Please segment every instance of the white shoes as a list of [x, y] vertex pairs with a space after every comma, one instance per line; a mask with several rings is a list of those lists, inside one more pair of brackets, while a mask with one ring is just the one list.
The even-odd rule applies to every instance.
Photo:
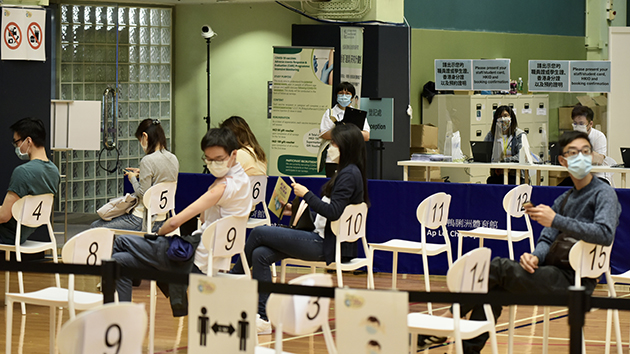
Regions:
[[267, 319], [267, 321], [261, 318], [259, 314], [257, 314], [256, 322], [257, 328], [257, 334], [259, 335], [263, 335], [270, 334], [272, 333], [272, 329], [271, 324]]

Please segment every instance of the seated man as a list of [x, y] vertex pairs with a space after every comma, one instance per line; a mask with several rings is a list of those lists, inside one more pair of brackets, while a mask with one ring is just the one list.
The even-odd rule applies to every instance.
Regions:
[[[544, 226], [533, 254], [524, 253], [518, 263], [509, 259], [496, 257], [491, 262], [488, 287], [488, 293], [551, 294], [562, 296], [568, 294], [568, 287], [573, 285], [575, 273], [571, 268], [561, 268], [551, 265], [545, 265], [545, 260], [549, 253], [550, 247], [558, 235], [562, 232], [584, 241], [607, 246], [612, 244], [619, 219], [621, 209], [614, 189], [599, 178], [594, 178], [590, 171], [592, 164], [591, 158], [592, 150], [586, 133], [575, 131], [565, 132], [560, 138], [561, 154], [559, 158], [561, 164], [568, 168], [574, 187], [557, 198], [552, 206], [526, 204], [525, 209], [530, 218]], [[463, 341], [464, 354], [480, 353], [489, 336], [485, 333], [473, 339]], [[485, 314], [481, 305], [472, 306], [462, 304], [461, 312], [462, 316], [471, 311], [470, 319], [485, 320]], [[444, 342], [446, 338], [419, 336], [419, 345], [426, 347], [435, 343]], [[582, 285], [590, 295], [598, 282], [598, 279], [582, 278]], [[501, 314], [502, 306], [492, 306], [495, 322]]]
[[[13, 143], [16, 155], [22, 160], [28, 160], [28, 162], [16, 167], [12, 174], [4, 201], [0, 208], [0, 243], [7, 244], [15, 244], [17, 222], [12, 216], [12, 207], [15, 202], [26, 195], [56, 194], [60, 180], [60, 175], [57, 167], [48, 159], [44, 145], [46, 141], [46, 133], [44, 125], [41, 120], [27, 117], [19, 120], [10, 127], [13, 132]], [[20, 243], [24, 243], [35, 229], [30, 227], [22, 226]]]
[[[175, 230], [188, 220], [201, 213], [202, 228], [190, 236], [184, 236], [196, 249], [194, 259], [195, 265], [205, 273], [208, 263], [208, 253], [200, 242], [201, 233], [213, 222], [221, 218], [234, 215], [239, 216], [249, 216], [252, 201], [248, 177], [241, 166], [236, 160], [236, 156], [239, 145], [235, 136], [228, 128], [215, 128], [208, 131], [202, 140], [201, 147], [205, 155], [204, 159], [210, 172], [216, 177], [215, 181], [204, 194], [177, 215], [167, 220], [158, 231], [157, 235], [165, 235]], [[169, 246], [169, 241], [167, 237], [159, 237], [152, 239], [128, 235], [117, 237], [114, 244], [113, 256], [123, 267], [139, 269], [148, 269], [187, 273], [191, 272], [193, 265], [193, 257], [187, 261], [175, 261], [168, 258], [167, 253]], [[185, 287], [183, 291], [174, 285], [169, 288], [174, 316], [186, 315]], [[117, 289], [120, 301], [131, 301], [132, 293], [132, 282], [131, 278], [121, 277], [117, 283]], [[179, 292], [174, 300], [174, 288]]]

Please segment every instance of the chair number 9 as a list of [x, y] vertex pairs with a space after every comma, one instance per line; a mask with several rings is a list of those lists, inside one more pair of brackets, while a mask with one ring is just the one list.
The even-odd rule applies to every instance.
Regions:
[[[119, 354], [122, 342], [122, 332], [120, 326], [117, 324], [111, 324], [107, 329], [105, 333], [105, 344], [108, 348], [112, 348], [116, 347], [114, 354]], [[113, 342], [110, 342], [110, 339], [113, 339], [116, 338]], [[113, 334], [110, 335], [110, 330]], [[103, 353], [106, 354], [108, 353]]]
[[227, 245], [225, 245], [225, 249], [228, 251], [232, 249], [236, 240], [237, 234], [235, 227], [231, 227], [227, 233], [227, 242], [231, 244]]

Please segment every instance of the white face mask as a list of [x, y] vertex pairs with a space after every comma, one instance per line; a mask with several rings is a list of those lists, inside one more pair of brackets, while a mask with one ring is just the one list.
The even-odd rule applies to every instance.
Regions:
[[339, 163], [340, 153], [338, 147], [331, 145], [330, 144], [327, 154], [333, 162], [337, 164]]
[[[25, 139], [20, 145], [15, 148], [15, 152], [19, 159], [22, 160], [29, 160], [29, 159], [28, 148], [26, 153], [22, 153], [21, 151], [21, 147], [26, 141]], [[30, 149], [30, 146], [29, 147]]]
[[573, 130], [576, 131], [587, 133], [587, 125], [583, 125], [573, 124]]
[[226, 175], [230, 169], [230, 167], [228, 167], [228, 163], [229, 159], [222, 161], [211, 161], [206, 164], [210, 173], [216, 177], [216, 178], [220, 178]]

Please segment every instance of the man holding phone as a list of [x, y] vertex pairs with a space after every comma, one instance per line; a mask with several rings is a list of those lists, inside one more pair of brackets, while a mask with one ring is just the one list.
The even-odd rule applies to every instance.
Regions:
[[[587, 134], [579, 131], [571, 131], [563, 134], [560, 139], [562, 154], [558, 157], [561, 165], [567, 167], [574, 186], [556, 199], [551, 207], [543, 204], [535, 205], [529, 201], [524, 204], [525, 211], [531, 219], [544, 226], [533, 253], [524, 253], [518, 262], [505, 258], [496, 257], [491, 262], [488, 287], [488, 293], [495, 292], [562, 296], [568, 294], [568, 287], [574, 284], [575, 273], [569, 266], [563, 267], [545, 264], [545, 260], [550, 258], [550, 248], [560, 233], [564, 233], [577, 240], [608, 246], [612, 244], [619, 219], [621, 208], [614, 190], [610, 185], [591, 174], [593, 150]], [[473, 339], [463, 341], [464, 353], [480, 353], [489, 335], [485, 333]], [[462, 304], [462, 316], [472, 310], [470, 319], [486, 320], [482, 305], [473, 306]], [[582, 284], [590, 295], [598, 282], [598, 279], [582, 278]], [[492, 306], [496, 322], [501, 313], [502, 306]]]

